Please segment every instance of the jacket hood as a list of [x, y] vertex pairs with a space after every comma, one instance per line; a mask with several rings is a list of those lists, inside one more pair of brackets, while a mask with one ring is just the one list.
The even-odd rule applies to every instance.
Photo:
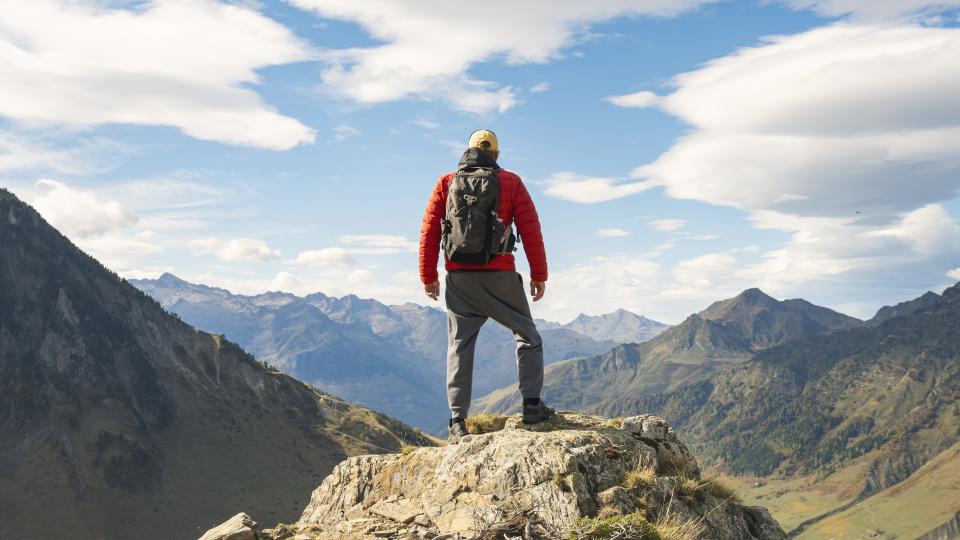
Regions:
[[482, 167], [500, 168], [495, 160], [488, 154], [478, 148], [473, 147], [466, 150], [461, 157], [458, 166], [458, 170], [469, 168]]

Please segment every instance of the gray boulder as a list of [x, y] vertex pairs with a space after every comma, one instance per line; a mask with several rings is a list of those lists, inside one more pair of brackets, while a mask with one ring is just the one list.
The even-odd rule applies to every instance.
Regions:
[[199, 540], [258, 540], [257, 527], [257, 523], [249, 516], [242, 512], [235, 515], [223, 523], [214, 528], [207, 531]]

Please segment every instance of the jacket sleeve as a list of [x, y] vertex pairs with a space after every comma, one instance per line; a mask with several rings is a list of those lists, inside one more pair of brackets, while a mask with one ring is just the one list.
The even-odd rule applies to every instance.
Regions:
[[546, 281], [548, 276], [546, 256], [539, 218], [533, 202], [523, 183], [518, 177], [516, 192], [514, 198], [514, 219], [520, 235], [522, 245], [531, 270], [531, 281]]
[[441, 221], [445, 216], [445, 209], [444, 182], [447, 176], [442, 176], [437, 182], [430, 196], [423, 218], [419, 241], [419, 272], [421, 280], [425, 285], [437, 281], [439, 277], [437, 267], [440, 251]]

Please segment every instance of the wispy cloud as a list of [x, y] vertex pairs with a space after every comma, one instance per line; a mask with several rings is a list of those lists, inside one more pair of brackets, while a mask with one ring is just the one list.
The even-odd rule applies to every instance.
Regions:
[[581, 176], [571, 172], [558, 172], [551, 175], [544, 183], [545, 187], [544, 192], [550, 196], [582, 204], [590, 204], [613, 200], [643, 192], [653, 186], [644, 182], [626, 182], [613, 178]]
[[676, 231], [686, 226], [686, 220], [675, 218], [665, 218], [663, 219], [656, 219], [647, 222], [647, 225], [652, 229], [663, 232], [671, 232]]
[[779, 0], [796, 9], [809, 9], [826, 16], [838, 16], [851, 15], [855, 20], [878, 21], [891, 21], [901, 19], [925, 19], [946, 11], [960, 7], [960, 0]]
[[352, 246], [347, 248], [350, 253], [361, 254], [374, 254], [414, 253], [418, 251], [418, 243], [411, 240], [403, 236], [396, 235], [375, 234], [371, 235], [342, 235], [337, 240], [342, 244]]
[[598, 229], [595, 233], [597, 236], [606, 237], [623, 237], [628, 236], [632, 234], [631, 232], [621, 228], [606, 228], [602, 229]]
[[547, 81], [543, 81], [531, 87], [529, 90], [532, 93], [542, 93], [547, 91], [551, 89], [551, 84]]
[[339, 125], [334, 128], [333, 142], [341, 142], [349, 138], [358, 136], [361, 134], [360, 130], [354, 127], [347, 125]]
[[429, 120], [420, 118], [422, 119], [416, 119], [412, 122], [415, 124], [426, 129], [434, 130], [440, 128], [440, 124], [434, 121]]
[[289, 0], [295, 5], [322, 17], [358, 23], [382, 45], [333, 51], [327, 55], [329, 65], [322, 75], [324, 91], [362, 103], [379, 103], [404, 99], [443, 100], [459, 110], [476, 113], [503, 112], [517, 104], [515, 88], [497, 82], [476, 79], [469, 74], [470, 67], [480, 62], [503, 60], [512, 65], [547, 62], [560, 56], [563, 49], [578, 40], [588, 25], [621, 16], [674, 16], [704, 4], [710, 0], [653, 0], [645, 2], [626, 0], [600, 0], [589, 2], [561, 2], [534, 0], [478, 10], [471, 4], [441, 0], [398, 2], [390, 0], [371, 0], [360, 2], [345, 2], [334, 0]]

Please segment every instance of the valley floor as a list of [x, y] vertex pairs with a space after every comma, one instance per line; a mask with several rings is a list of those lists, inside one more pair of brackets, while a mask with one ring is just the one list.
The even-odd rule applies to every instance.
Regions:
[[793, 537], [803, 540], [842, 540], [868, 538], [912, 540], [952, 519], [960, 509], [960, 442], [946, 450], [930, 461], [905, 481], [861, 501], [855, 500], [863, 485], [869, 463], [864, 459], [818, 481], [812, 477], [781, 479], [721, 476], [723, 482], [734, 488], [746, 504], [766, 506], [787, 532], [793, 531], [802, 523], [812, 518], [835, 512], [806, 527], [803, 532]]

